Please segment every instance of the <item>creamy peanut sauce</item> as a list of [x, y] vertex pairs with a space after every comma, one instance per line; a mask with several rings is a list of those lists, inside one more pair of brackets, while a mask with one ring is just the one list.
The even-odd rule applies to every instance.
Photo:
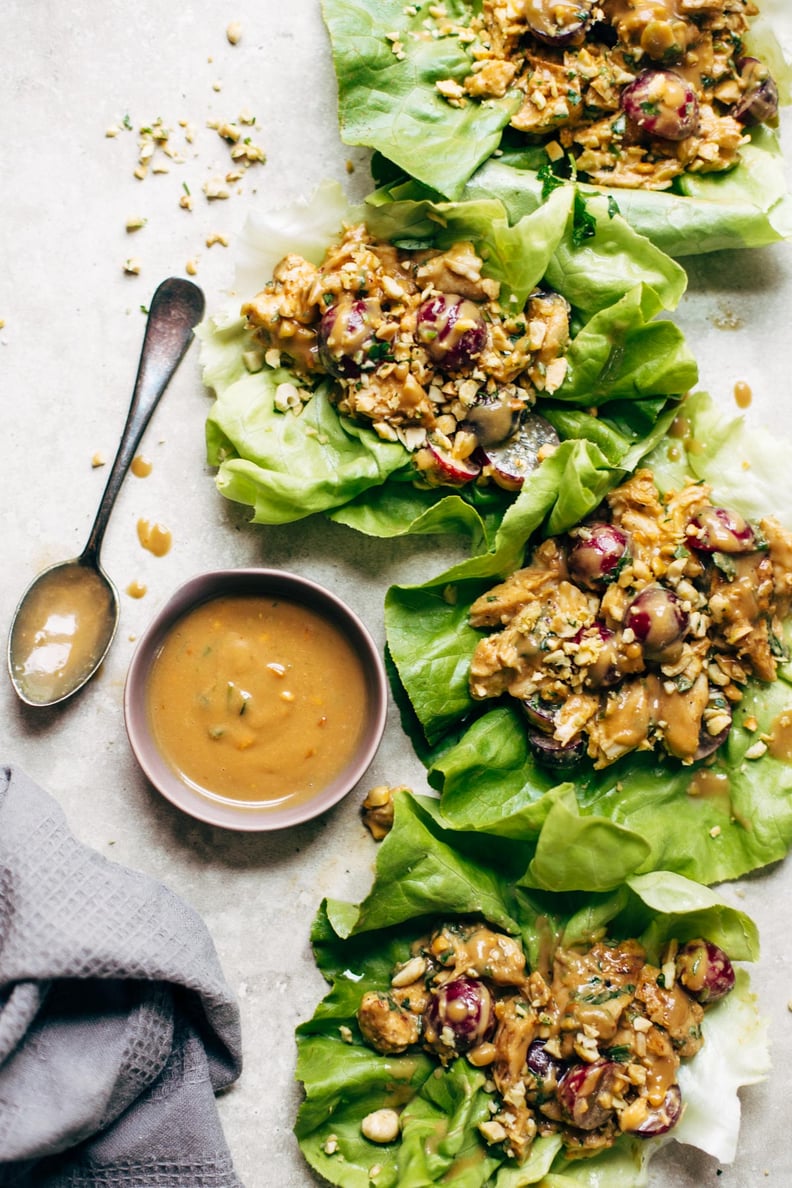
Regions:
[[161, 557], [168, 553], [172, 545], [172, 533], [162, 525], [158, 523], [153, 524], [144, 519], [139, 519], [137, 523], [137, 534], [141, 546], [156, 556]]
[[14, 677], [29, 700], [46, 704], [63, 696], [90, 674], [103, 653], [113, 628], [114, 604], [108, 585], [93, 569], [75, 563], [46, 572], [27, 596], [13, 627], [11, 642]]
[[792, 709], [787, 709], [777, 716], [772, 724], [767, 745], [769, 753], [775, 758], [788, 763], [792, 762]]
[[140, 478], [147, 477], [151, 474], [153, 467], [151, 462], [142, 455], [136, 455], [131, 462], [130, 469], [135, 476]]
[[285, 414], [299, 415], [316, 382], [329, 374], [334, 380], [331, 396], [341, 414], [368, 425], [383, 439], [400, 443], [413, 454], [420, 483], [461, 485], [467, 482], [508, 484], [497, 467], [477, 461], [479, 446], [490, 446], [514, 439], [522, 417], [540, 396], [555, 393], [566, 377], [570, 308], [563, 297], [546, 289], [534, 291], [523, 308], [503, 307], [499, 301], [500, 283], [482, 274], [483, 262], [470, 242], [458, 242], [445, 251], [411, 251], [374, 239], [363, 224], [348, 228], [318, 266], [293, 253], [281, 260], [267, 286], [241, 308], [260, 345], [265, 363], [275, 368], [286, 360], [307, 387], [283, 384], [275, 391], [274, 407]]
[[335, 779], [355, 756], [366, 714], [366, 686], [363, 668], [348, 639], [335, 625], [305, 606], [279, 599], [240, 595], [214, 599], [189, 612], [172, 628], [154, 662], [147, 691], [148, 712], [152, 729], [162, 754], [185, 782], [207, 795], [239, 801], [277, 803], [310, 799]]
[[[770, 516], [751, 526], [735, 513], [714, 506], [707, 485], [694, 484], [661, 498], [649, 470], [642, 470], [608, 495], [603, 505], [565, 538], [552, 538], [537, 546], [528, 565], [478, 598], [471, 608], [470, 625], [492, 631], [477, 644], [470, 662], [470, 692], [478, 700], [509, 695], [524, 709], [531, 746], [549, 762], [573, 762], [587, 754], [602, 769], [632, 751], [661, 748], [687, 765], [712, 754], [729, 734], [733, 711], [749, 679], [775, 681], [779, 661], [786, 657], [782, 625], [792, 602], [792, 535]], [[579, 548], [589, 548], [588, 565], [600, 563], [591, 541], [604, 533], [619, 532], [625, 549], [610, 571], [593, 580], [579, 569]], [[684, 422], [677, 418], [676, 434], [684, 434]]]
[[[485, 1068], [492, 1100], [489, 1120], [479, 1123], [482, 1145], [464, 1157], [476, 1163], [491, 1144], [501, 1145], [508, 1156], [524, 1163], [535, 1137], [560, 1134], [567, 1154], [590, 1154], [610, 1146], [623, 1133], [658, 1133], [673, 1126], [680, 1113], [678, 1074], [681, 1061], [695, 1055], [702, 1045], [701, 1024], [710, 987], [725, 977], [716, 997], [728, 992], [727, 956], [698, 937], [682, 946], [670, 939], [655, 966], [637, 940], [599, 941], [586, 947], [565, 949], [553, 944], [546, 972], [530, 971], [520, 942], [483, 924], [456, 921], [414, 942], [409, 959], [394, 969], [389, 987], [364, 993], [356, 1016], [364, 1043], [386, 1056], [407, 1052], [420, 1045], [446, 1066], [463, 1055], [475, 1068]], [[447, 1134], [447, 1122], [441, 1119], [423, 1142], [427, 1155], [437, 1150]]]
[[730, 793], [730, 781], [728, 773], [705, 768], [700, 768], [690, 781], [687, 788], [687, 794], [692, 797], [707, 798], [724, 798], [728, 804]]
[[[764, 102], [776, 89], [759, 62], [756, 71], [739, 68], [741, 44], [757, 6], [742, 0], [708, 0], [707, 4], [668, 0], [602, 0], [598, 3], [544, 0], [484, 0], [480, 13], [465, 27], [438, 11], [434, 20], [441, 34], [462, 36], [474, 61], [472, 73], [461, 82], [443, 78], [435, 84], [439, 94], [456, 107], [522, 92], [522, 101], [510, 124], [534, 143], [546, 143], [551, 162], [572, 154], [579, 174], [596, 183], [618, 187], [668, 189], [682, 173], [724, 172], [738, 162], [747, 124], [774, 118], [778, 98]], [[761, 102], [747, 113], [758, 85], [764, 85]]]

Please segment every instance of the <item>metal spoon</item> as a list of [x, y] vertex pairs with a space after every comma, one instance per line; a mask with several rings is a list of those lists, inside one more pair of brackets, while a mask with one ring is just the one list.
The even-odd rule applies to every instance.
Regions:
[[77, 558], [51, 566], [36, 577], [22, 596], [14, 614], [8, 640], [7, 663], [12, 684], [21, 700], [30, 706], [52, 706], [72, 696], [93, 676], [106, 656], [115, 635], [119, 617], [119, 593], [100, 565], [99, 552], [114, 502], [150, 418], [191, 341], [193, 328], [203, 316], [204, 298], [200, 289], [190, 281], [171, 277], [160, 284], [151, 302], [133, 394], [124, 430], [86, 547]]

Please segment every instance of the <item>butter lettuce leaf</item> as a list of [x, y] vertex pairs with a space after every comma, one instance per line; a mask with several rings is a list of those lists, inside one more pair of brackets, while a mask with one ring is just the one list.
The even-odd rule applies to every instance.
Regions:
[[[548, 283], [568, 299], [574, 310], [574, 333], [569, 347], [567, 376], [551, 400], [540, 399], [536, 408], [549, 418], [570, 450], [582, 450], [609, 482], [616, 481], [635, 455], [651, 448], [655, 428], [696, 380], [696, 367], [679, 328], [659, 315], [676, 308], [687, 284], [684, 270], [600, 203], [592, 206], [595, 234], [578, 249], [573, 244], [575, 192], [564, 186], [524, 217], [512, 221], [500, 201], [485, 196], [465, 203], [375, 193], [360, 208], [348, 205], [339, 186], [326, 182], [311, 197], [288, 208], [250, 215], [243, 239], [234, 291], [253, 296], [267, 281], [280, 257], [292, 250], [317, 263], [345, 222], [365, 220], [373, 235], [392, 242], [443, 250], [462, 239], [472, 241], [484, 260], [484, 272], [500, 283], [502, 299], [523, 303], [536, 285]], [[278, 387], [301, 382], [285, 367], [268, 367], [236, 305], [209, 316], [198, 329], [204, 383], [216, 396], [206, 423], [207, 457], [223, 496], [251, 507], [254, 522], [280, 524], [321, 512], [359, 531], [383, 537], [412, 533], [448, 533], [469, 536], [473, 552], [490, 549], [502, 518], [516, 497], [498, 488], [433, 488], [416, 485], [411, 453], [398, 442], [384, 441], [373, 429], [338, 415], [332, 400], [332, 380], [321, 380], [297, 412], [279, 410]], [[596, 419], [586, 411], [595, 403], [602, 409]]]
[[[346, 143], [370, 147], [390, 166], [374, 170], [414, 179], [433, 193], [455, 200], [485, 195], [499, 197], [516, 219], [540, 203], [543, 183], [537, 172], [548, 160], [543, 148], [533, 146], [507, 127], [520, 102], [520, 92], [507, 91], [502, 99], [466, 102], [460, 107], [443, 99], [435, 85], [445, 79], [460, 82], [472, 72], [476, 42], [467, 45], [453, 34], [434, 36], [423, 5], [404, 5], [398, 0], [323, 0], [323, 15], [329, 32], [338, 90], [338, 111], [342, 138]], [[682, 175], [667, 192], [588, 187], [616, 202], [629, 223], [670, 255], [682, 256], [732, 248], [761, 246], [792, 236], [792, 197], [788, 193], [778, 136], [773, 129], [763, 127], [751, 129], [738, 166], [720, 174]], [[764, 0], [761, 18], [754, 22], [747, 49], [768, 63], [778, 84], [782, 103], [789, 102], [791, 22], [782, 0]], [[464, 23], [481, 7], [472, 0], [451, 0], [443, 6], [449, 21]]]
[[[452, 827], [533, 844], [536, 848], [523, 881], [530, 885], [560, 891], [575, 885], [602, 892], [635, 874], [663, 868], [706, 883], [735, 878], [784, 857], [792, 844], [792, 766], [783, 755], [757, 754], [756, 743], [792, 705], [792, 665], [784, 663], [774, 683], [751, 682], [735, 711], [732, 731], [712, 763], [686, 766], [667, 756], [637, 751], [599, 772], [583, 759], [567, 783], [533, 759], [515, 702], [473, 701], [468, 686], [470, 657], [481, 635], [468, 624], [469, 606], [490, 586], [520, 566], [530, 540], [564, 531], [598, 504], [609, 474], [592, 466], [592, 447], [565, 457], [568, 442], [545, 465], [561, 470], [554, 478], [539, 472], [531, 492], [524, 492], [505, 515], [489, 551], [463, 561], [419, 586], [394, 586], [386, 594], [385, 622], [392, 677], [408, 732], [420, 736], [418, 751], [427, 768], [430, 785], [441, 794], [441, 818]], [[670, 451], [666, 439], [644, 458], [662, 490], [682, 486], [687, 476], [711, 483], [716, 498], [752, 519], [771, 514], [792, 525], [792, 496], [777, 479], [788, 467], [789, 445], [766, 431], [747, 427], [743, 418], [725, 419], [700, 392], [684, 402], [682, 414], [689, 423], [691, 449]]]
[[[364, 1045], [355, 1017], [364, 992], [388, 989], [393, 966], [408, 959], [411, 943], [436, 922], [460, 916], [482, 918], [521, 939], [532, 966], [549, 944], [584, 945], [603, 935], [639, 938], [654, 961], [668, 938], [684, 941], [702, 933], [724, 948], [735, 961], [753, 961], [758, 955], [758, 932], [749, 918], [704, 887], [666, 871], [630, 878], [608, 893], [593, 894], [572, 889], [563, 894], [521, 889], [511, 881], [527, 853], [507, 840], [457, 833], [440, 825], [436, 802], [404, 792], [396, 794], [394, 827], [379, 848], [373, 885], [362, 905], [323, 902], [311, 933], [316, 962], [332, 987], [311, 1018], [299, 1026], [297, 1076], [305, 1091], [294, 1129], [307, 1162], [331, 1183], [362, 1188], [372, 1182], [395, 1188], [422, 1188], [440, 1182], [470, 1187], [521, 1188], [530, 1184], [610, 1188], [644, 1183], [649, 1160], [667, 1139], [643, 1141], [622, 1137], [612, 1149], [587, 1160], [567, 1162], [556, 1135], [535, 1141], [528, 1160], [520, 1166], [480, 1140], [477, 1124], [490, 1118], [486, 1074], [459, 1058], [444, 1070], [421, 1049], [384, 1057]], [[706, 1014], [703, 1052], [684, 1065], [683, 1093], [691, 1105], [673, 1134], [677, 1141], [697, 1145], [724, 1161], [733, 1159], [739, 1126], [738, 1086], [763, 1079], [768, 1069], [767, 1043], [745, 971], [739, 968], [737, 990]], [[366, 1114], [386, 1106], [400, 1111], [401, 1133], [393, 1143], [375, 1145], [364, 1138], [359, 1127]], [[406, 877], [415, 890], [406, 894], [401, 883]]]

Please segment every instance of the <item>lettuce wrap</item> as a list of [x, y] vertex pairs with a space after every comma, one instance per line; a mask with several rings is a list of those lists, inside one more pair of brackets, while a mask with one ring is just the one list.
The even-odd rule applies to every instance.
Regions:
[[[299, 1026], [297, 1075], [306, 1093], [294, 1128], [307, 1163], [329, 1181], [347, 1188], [419, 1188], [440, 1182], [468, 1187], [520, 1188], [525, 1185], [634, 1188], [646, 1183], [649, 1159], [670, 1138], [702, 1148], [723, 1163], [735, 1157], [740, 1114], [738, 1087], [762, 1080], [768, 1071], [767, 1042], [745, 971], [738, 970], [735, 990], [704, 1014], [704, 1047], [678, 1070], [685, 1109], [671, 1135], [649, 1139], [621, 1136], [612, 1147], [588, 1159], [570, 1161], [560, 1152], [558, 1135], [538, 1138], [522, 1166], [479, 1139], [478, 1124], [490, 1118], [491, 1085], [485, 1073], [460, 1056], [444, 1068], [417, 1046], [401, 1055], [383, 1056], [363, 1043], [355, 1014], [366, 990], [389, 990], [392, 969], [409, 957], [410, 943], [435, 922], [460, 917], [480, 919], [521, 941], [530, 969], [538, 966], [551, 938], [565, 947], [587, 944], [606, 933], [612, 939], [638, 938], [653, 961], [669, 938], [684, 941], [703, 934], [739, 962], [758, 957], [757, 929], [746, 915], [720, 902], [714, 892], [665, 871], [632, 877], [608, 894], [528, 892], [519, 880], [526, 856], [522, 843], [446, 832], [437, 822], [434, 801], [397, 793], [394, 828], [379, 848], [375, 881], [367, 898], [359, 905], [325, 900], [313, 925], [312, 941], [318, 966], [332, 987], [311, 1020]], [[371, 1111], [390, 1106], [400, 1110], [401, 1133], [397, 1140], [380, 1146], [362, 1137], [360, 1123]]]
[[[573, 335], [566, 353], [567, 376], [551, 399], [540, 399], [536, 406], [561, 436], [571, 485], [592, 487], [598, 496], [654, 444], [668, 422], [678, 397], [696, 381], [696, 367], [677, 326], [656, 315], [675, 309], [687, 284], [683, 270], [610, 210], [605, 199], [584, 200], [573, 186], [562, 186], [532, 212], [511, 222], [501, 202], [483, 197], [466, 203], [372, 197], [360, 207], [349, 207], [338, 186], [327, 183], [308, 202], [249, 219], [235, 292], [252, 297], [270, 277], [277, 262], [292, 250], [317, 264], [343, 224], [365, 221], [374, 236], [401, 246], [446, 248], [460, 240], [471, 240], [485, 261], [484, 272], [500, 282], [503, 298], [514, 296], [520, 308], [539, 281], [565, 296], [573, 308]], [[205, 320], [198, 329], [204, 382], [216, 395], [206, 426], [208, 461], [218, 468], [217, 485], [223, 496], [251, 507], [255, 523], [288, 523], [318, 512], [373, 536], [436, 532], [469, 534], [476, 549], [488, 546], [505, 511], [515, 502], [514, 494], [498, 488], [418, 486], [411, 453], [399, 442], [385, 441], [371, 428], [338, 415], [331, 399], [331, 380], [321, 379], [300, 412], [278, 410], [274, 402], [277, 385], [295, 378], [287, 369], [267, 367], [237, 306]], [[538, 472], [526, 481], [520, 499], [539, 481]]]
[[[533, 758], [515, 705], [474, 701], [468, 690], [470, 659], [481, 634], [467, 623], [470, 604], [496, 580], [520, 567], [529, 539], [557, 534], [590, 511], [589, 487], [568, 489], [549, 481], [509, 509], [490, 551], [469, 559], [420, 586], [390, 588], [386, 598], [385, 625], [395, 693], [402, 704], [405, 724], [428, 771], [430, 784], [441, 793], [442, 817], [455, 828], [528, 841], [535, 847], [529, 874], [536, 887], [565, 890], [569, 871], [557, 861], [558, 852], [573, 851], [579, 859], [575, 886], [602, 892], [633, 874], [664, 868], [706, 883], [733, 878], [784, 857], [792, 843], [792, 767], [783, 753], [775, 756], [757, 742], [792, 705], [792, 665], [783, 663], [774, 683], [749, 682], [727, 740], [710, 764], [712, 794], [698, 795], [692, 782], [702, 764], [684, 765], [651, 752], [634, 752], [601, 771], [582, 759], [567, 783]], [[751, 519], [773, 514], [783, 524], [792, 524], [792, 496], [778, 478], [788, 467], [789, 445], [760, 430], [748, 430], [742, 418], [724, 420], [704, 394], [696, 394], [683, 405], [698, 452], [684, 452], [663, 441], [645, 460], [661, 490], [679, 488], [688, 476], [711, 484], [715, 496]], [[564, 464], [556, 455], [548, 463]]]
[[[509, 132], [508, 123], [521, 102], [521, 92], [511, 89], [503, 97], [453, 106], [438, 93], [435, 83], [445, 79], [462, 80], [471, 73], [472, 57], [466, 45], [455, 36], [427, 36], [425, 5], [404, 5], [399, 0], [322, 0], [338, 83], [341, 135], [346, 143], [370, 147], [383, 159], [373, 165], [378, 181], [400, 174], [447, 198], [459, 200], [486, 194], [501, 199], [514, 217], [534, 208], [543, 190], [539, 171], [548, 160], [545, 149]], [[753, 128], [736, 167], [723, 173], [682, 174], [669, 190], [598, 189], [611, 196], [629, 223], [670, 254], [680, 256], [730, 248], [757, 247], [792, 235], [792, 197], [788, 194], [778, 136], [770, 127]], [[777, 82], [782, 102], [789, 101], [790, 69], [777, 39], [791, 38], [789, 15], [782, 0], [762, 0], [760, 18], [752, 25], [750, 51], [768, 64]], [[450, 0], [442, 6], [449, 19], [464, 22], [482, 6], [473, 0]]]

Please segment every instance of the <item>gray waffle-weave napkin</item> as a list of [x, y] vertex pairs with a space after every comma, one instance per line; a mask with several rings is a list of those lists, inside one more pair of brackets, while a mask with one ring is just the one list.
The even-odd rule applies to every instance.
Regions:
[[17, 768], [0, 767], [0, 1185], [43, 1188], [230, 1188], [240, 1187], [220, 1125], [214, 1093], [236, 1080], [241, 1069], [239, 1015], [207, 929], [193, 909], [151, 878], [110, 862], [74, 839], [56, 802]]

